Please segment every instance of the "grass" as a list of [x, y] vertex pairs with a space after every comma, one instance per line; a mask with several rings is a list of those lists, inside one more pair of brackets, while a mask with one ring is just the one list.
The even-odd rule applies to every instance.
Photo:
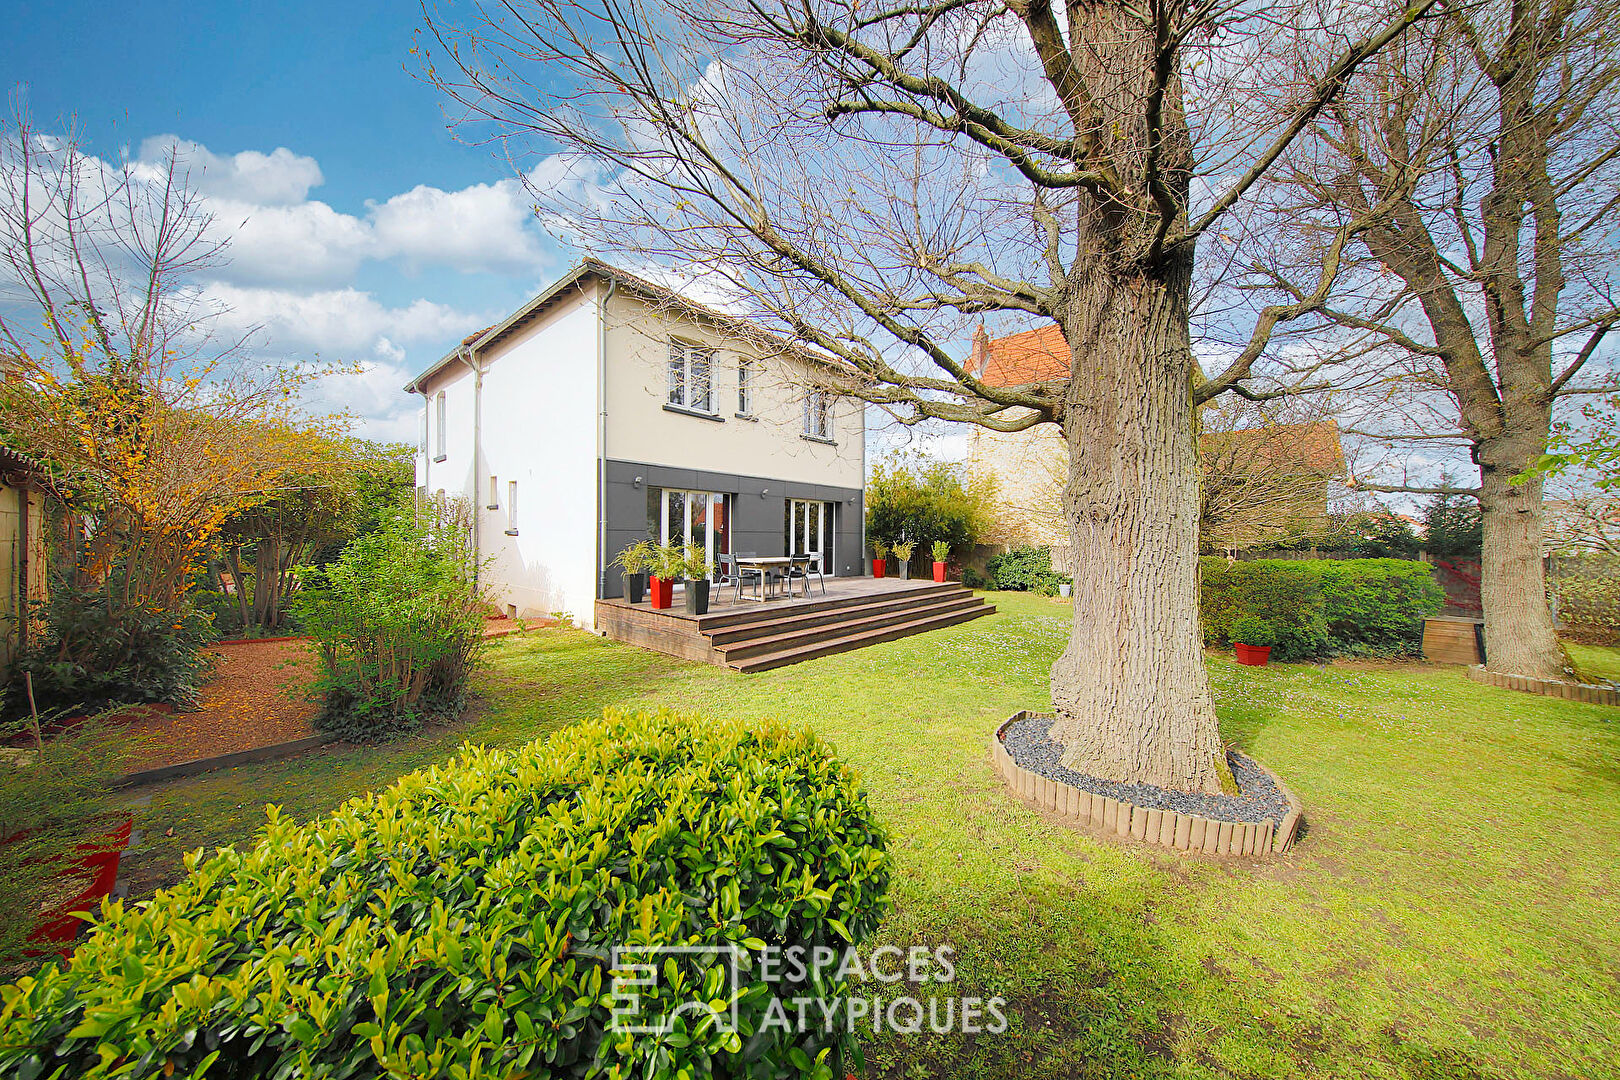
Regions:
[[1263, 865], [1234, 865], [1106, 842], [1049, 821], [1012, 800], [991, 775], [984, 750], [990, 728], [1014, 710], [1047, 703], [1047, 667], [1066, 641], [1065, 603], [1009, 593], [995, 598], [1000, 614], [962, 626], [755, 676], [690, 664], [568, 631], [547, 630], [498, 642], [470, 723], [379, 748], [337, 750], [154, 788], [137, 822], [147, 839], [128, 859], [140, 891], [174, 877], [182, 850], [248, 838], [271, 800], [304, 817], [450, 753], [461, 739], [510, 744], [553, 732], [610, 704], [666, 705], [715, 715], [771, 716], [811, 725], [859, 769], [893, 837], [895, 909], [883, 932], [888, 943], [954, 946], [958, 976], [952, 994], [1006, 997], [1010, 1029], [998, 1036], [879, 1035], [868, 1048], [868, 1073], [898, 1080], [920, 1077], [1581, 1077], [1620, 1074], [1620, 827], [1620, 712], [1482, 686], [1450, 667], [1372, 663], [1241, 668], [1219, 656], [1209, 661], [1225, 736], [1279, 771], [1306, 804], [1308, 830], [1290, 857]]
[[1578, 673], [1584, 678], [1620, 682], [1620, 648], [1614, 647], [1592, 646], [1566, 642], [1566, 647]]

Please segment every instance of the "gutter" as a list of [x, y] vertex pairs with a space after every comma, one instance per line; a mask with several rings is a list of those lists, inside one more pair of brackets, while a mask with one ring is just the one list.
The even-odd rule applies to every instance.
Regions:
[[608, 519], [606, 502], [608, 497], [606, 460], [608, 412], [606, 398], [606, 330], [607, 307], [616, 293], [617, 279], [609, 276], [605, 296], [599, 292], [597, 336], [597, 390], [599, 407], [596, 437], [596, 452], [598, 471], [598, 576], [597, 598], [605, 597], [608, 568]]
[[472, 513], [473, 578], [475, 590], [479, 587], [481, 568], [481, 530], [482, 512], [479, 507], [481, 484], [479, 465], [481, 454], [481, 419], [483, 368], [476, 361], [472, 347], [463, 345], [456, 351], [455, 356], [470, 368], [474, 375], [474, 424], [471, 466], [472, 478], [470, 502]]

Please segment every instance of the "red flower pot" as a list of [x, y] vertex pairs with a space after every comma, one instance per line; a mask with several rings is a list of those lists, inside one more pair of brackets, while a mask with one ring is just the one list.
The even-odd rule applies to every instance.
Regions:
[[872, 559], [872, 576], [875, 578], [884, 578], [886, 574], [886, 560]]
[[651, 599], [651, 607], [655, 609], [669, 609], [672, 605], [674, 581], [662, 579], [653, 575], [649, 580]]
[[933, 564], [933, 580], [937, 583], [944, 583], [946, 579], [947, 564], [936, 560]]
[[1267, 666], [1272, 646], [1252, 646], [1240, 643], [1234, 643], [1236, 659], [1239, 664], [1251, 666]]

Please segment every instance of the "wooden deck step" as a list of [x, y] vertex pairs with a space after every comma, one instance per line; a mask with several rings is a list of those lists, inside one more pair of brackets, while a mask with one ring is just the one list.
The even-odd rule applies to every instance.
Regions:
[[783, 651], [801, 645], [858, 634], [868, 630], [899, 623], [910, 623], [971, 608], [982, 608], [985, 601], [965, 591], [962, 595], [954, 595], [904, 606], [890, 606], [870, 611], [864, 607], [834, 616], [823, 616], [823, 621], [791, 626], [779, 624], [764, 629], [777, 632], [722, 643], [716, 641], [716, 646], [725, 656], [727, 663], [753, 656]]
[[975, 603], [941, 613], [901, 622], [892, 622], [864, 631], [791, 646], [780, 650], [739, 659], [728, 664], [742, 672], [763, 671], [920, 633], [972, 620], [996, 612], [995, 607], [984, 603], [980, 597]]
[[[725, 610], [700, 616], [693, 620], [700, 631], [706, 634], [719, 629], [775, 620], [784, 617], [784, 608], [794, 616], [808, 615], [900, 599], [911, 599], [934, 594], [965, 591], [959, 583], [927, 583], [890, 591], [818, 598], [815, 593], [817, 585], [812, 582], [810, 599], [794, 599], [790, 606], [778, 603], [729, 605]], [[745, 596], [751, 591], [745, 588]]]
[[896, 614], [910, 610], [973, 598], [972, 591], [960, 588], [919, 590], [869, 596], [840, 606], [805, 610], [800, 602], [791, 607], [759, 612], [754, 619], [713, 628], [704, 627], [700, 630], [717, 648], [754, 639], [780, 636], [794, 631], [845, 622], [883, 613]]

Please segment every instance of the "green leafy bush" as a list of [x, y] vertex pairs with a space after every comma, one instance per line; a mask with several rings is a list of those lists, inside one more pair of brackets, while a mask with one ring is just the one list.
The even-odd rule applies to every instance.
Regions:
[[881, 537], [891, 544], [897, 541], [944, 541], [950, 549], [964, 554], [992, 529], [996, 502], [994, 481], [986, 477], [969, 475], [959, 465], [897, 451], [875, 462], [866, 493], [866, 529], [868, 537]]
[[1251, 615], [1241, 615], [1231, 625], [1229, 632], [1234, 642], [1255, 647], [1274, 646], [1277, 634], [1269, 622]]
[[1420, 562], [1378, 559], [1328, 560], [1257, 560], [1231, 563], [1219, 558], [1201, 559], [1201, 614], [1206, 644], [1225, 645], [1236, 641], [1234, 626], [1245, 615], [1263, 621], [1274, 633], [1273, 658], [1293, 660], [1341, 655], [1413, 655], [1420, 649], [1423, 619], [1443, 605], [1443, 590], [1432, 579], [1430, 566]]
[[1620, 645], [1620, 559], [1607, 559], [1597, 556], [1588, 556], [1578, 572], [1562, 575], [1552, 580], [1551, 589], [1557, 602], [1558, 614], [1570, 639], [1580, 643], [1594, 645]]
[[465, 533], [453, 515], [405, 511], [373, 533], [356, 538], [333, 564], [304, 571], [293, 609], [296, 619], [317, 644], [319, 668], [314, 689], [324, 697], [318, 726], [351, 739], [370, 740], [415, 727], [425, 718], [460, 711], [468, 678], [483, 648], [483, 609]]
[[[841, 1029], [798, 1031], [763, 1023], [773, 996], [844, 996], [849, 987], [826, 970], [813, 988], [795, 982], [792, 966], [756, 963], [765, 946], [835, 947], [867, 940], [885, 913], [890, 871], [884, 836], [852, 772], [807, 730], [673, 715], [610, 712], [514, 752], [468, 747], [457, 760], [404, 777], [388, 790], [352, 800], [330, 816], [300, 826], [274, 810], [252, 850], [190, 856], [188, 877], [140, 907], [111, 903], [67, 972], [53, 966], [0, 992], [0, 1074], [25, 1080], [40, 1075], [246, 1078], [426, 1076], [842, 1077], [852, 1041]], [[610, 1031], [612, 949], [657, 944], [739, 948], [738, 1032], [717, 1031], [702, 1003], [731, 1004], [712, 953], [667, 960], [640, 995], [635, 1021], [671, 1019], [672, 1031], [659, 1039]]]
[[961, 584], [968, 588], [981, 590], [990, 588], [991, 583], [985, 576], [976, 569], [971, 567], [967, 567], [962, 570], [961, 577]]
[[1020, 546], [989, 559], [986, 566], [992, 589], [1012, 591], [1029, 591], [1048, 596], [1056, 596], [1061, 583], [1070, 579], [1052, 570], [1050, 547]]
[[13, 691], [8, 702], [14, 714], [22, 704], [21, 676], [31, 672], [38, 707], [80, 713], [93, 712], [111, 705], [164, 702], [183, 708], [195, 705], [213, 664], [204, 647], [218, 638], [210, 618], [184, 597], [179, 612], [122, 603], [117, 577], [124, 572], [120, 566], [101, 590], [85, 591], [53, 578], [45, 601], [35, 605], [36, 617], [45, 629], [18, 658], [13, 670]]

